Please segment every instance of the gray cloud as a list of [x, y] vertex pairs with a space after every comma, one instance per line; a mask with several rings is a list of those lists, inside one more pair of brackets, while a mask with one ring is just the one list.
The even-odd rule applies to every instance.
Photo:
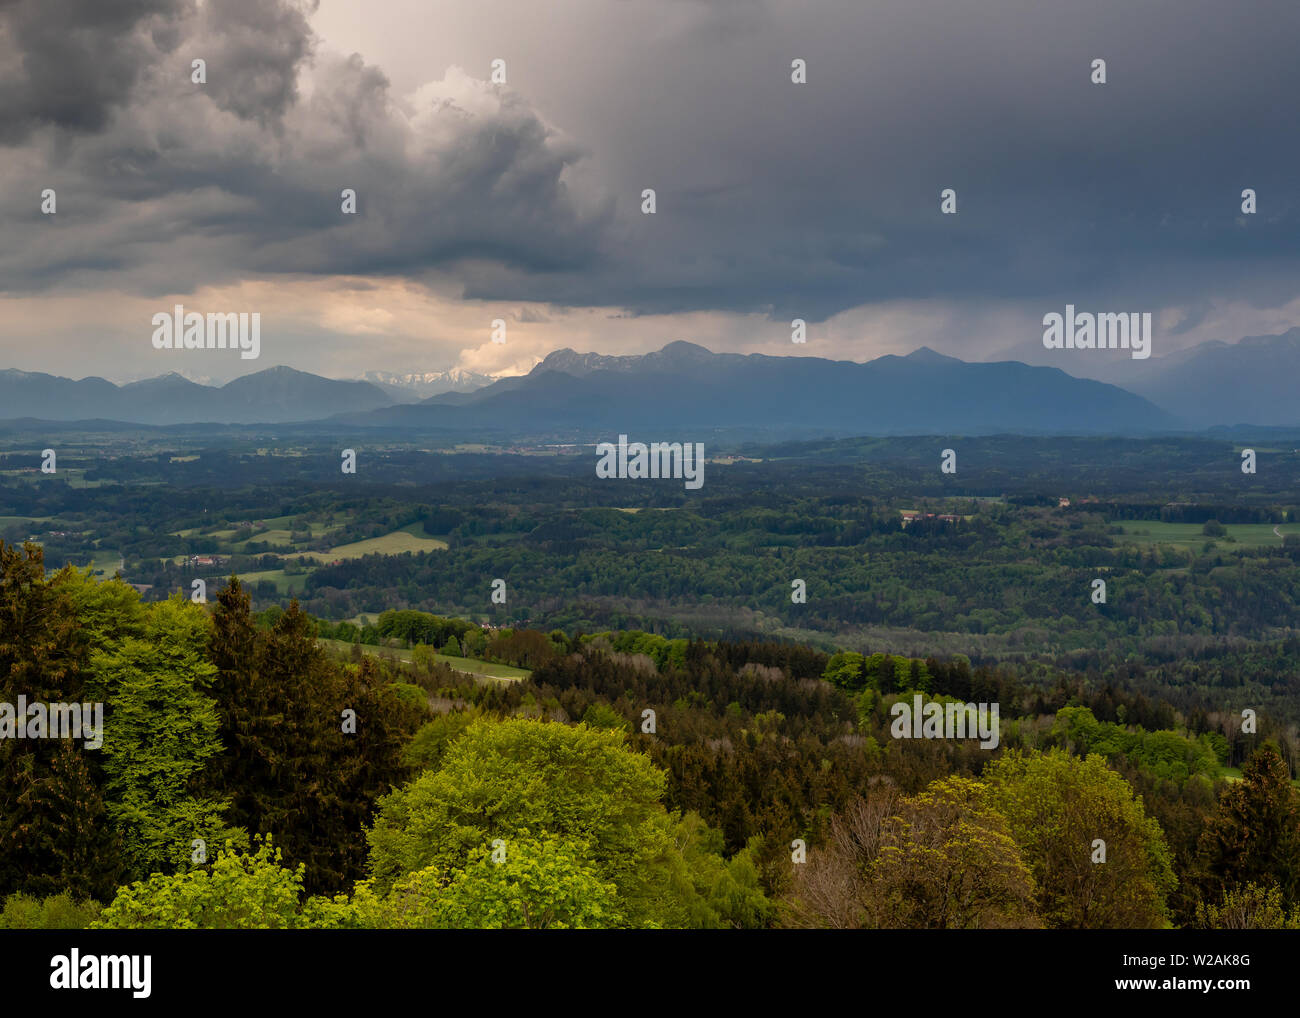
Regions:
[[[119, 107], [96, 123], [50, 124], [30, 135], [5, 173], [0, 212], [30, 240], [0, 253], [0, 278], [12, 293], [62, 286], [118, 285], [150, 293], [224, 282], [246, 275], [359, 273], [420, 275], [474, 259], [488, 260], [523, 274], [580, 269], [594, 258], [608, 205], [579, 209], [560, 178], [583, 155], [581, 148], [546, 125], [520, 96], [455, 71], [420, 91], [413, 103], [391, 96], [387, 77], [360, 57], [328, 52], [315, 57], [311, 94], [300, 94], [299, 73], [316, 48], [303, 6], [283, 0], [211, 0], [180, 23], [183, 39], [136, 78], [128, 97], [114, 95]], [[57, 222], [37, 214], [32, 196], [48, 185], [61, 194]], [[207, 61], [208, 84], [190, 83], [190, 60], [198, 55]], [[357, 191], [359, 215], [341, 214], [342, 189]], [[90, 48], [97, 51], [121, 33], [116, 22]]]
[[128, 99], [145, 65], [177, 44], [173, 21], [191, 9], [189, 4], [171, 0], [0, 0], [0, 143], [20, 142], [36, 129], [47, 124], [72, 132], [99, 131], [107, 125], [111, 110]]
[[314, 41], [307, 15], [316, 9], [319, 0], [297, 4], [256, 0], [205, 0], [200, 29], [187, 47], [191, 56], [204, 58], [214, 69], [205, 89], [218, 109], [265, 124], [282, 116], [297, 97], [297, 78], [300, 64], [310, 55]]
[[[498, 0], [481, 0], [454, 41], [477, 79], [487, 75], [479, 44], [511, 56], [511, 87], [501, 89], [457, 74], [407, 100], [392, 93], [389, 69], [332, 51], [350, 40], [314, 38], [307, 5], [243, 0], [188, 4], [0, 1], [0, 44], [23, 59], [0, 62], [0, 137], [11, 146], [0, 211], [16, 243], [0, 256], [0, 278], [11, 291], [112, 283], [150, 292], [271, 272], [457, 278], [470, 298], [627, 307], [634, 315], [713, 308], [819, 320], [854, 306], [885, 300], [1012, 301], [1028, 308], [1097, 302], [1120, 308], [1187, 304], [1184, 331], [1221, 297], [1273, 308], [1295, 298], [1300, 256], [1300, 182], [1296, 181], [1299, 7], [1290, 0], [1181, 0], [947, 4], [926, 0], [814, 0], [807, 4], [558, 0], [547, 12], [560, 34], [538, 40], [536, 23]], [[415, 34], [441, 31], [426, 5], [390, 4], [394, 28]], [[47, 180], [61, 188], [59, 224], [34, 215], [32, 193]], [[191, 55], [209, 59], [208, 88], [188, 85]], [[358, 189], [361, 215], [338, 215], [340, 188]], [[1260, 214], [1239, 215], [1241, 188], [1259, 191]], [[957, 189], [959, 215], [939, 215], [939, 191]], [[1108, 84], [1089, 83], [1092, 58], [1108, 60]], [[658, 214], [639, 214], [643, 187], [657, 189]], [[790, 83], [792, 58], [808, 60], [808, 84]], [[446, 59], [425, 69], [425, 79], [442, 76]]]

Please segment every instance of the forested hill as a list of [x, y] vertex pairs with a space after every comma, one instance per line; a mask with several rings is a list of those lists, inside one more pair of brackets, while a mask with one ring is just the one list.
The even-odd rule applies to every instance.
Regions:
[[[822, 651], [792, 643], [685, 640], [643, 633], [499, 629], [412, 611], [385, 613], [373, 625], [376, 641], [309, 617], [296, 603], [255, 614], [237, 579], [204, 604], [176, 597], [144, 605], [131, 586], [68, 568], [46, 575], [39, 548], [0, 545], [0, 703], [102, 704], [100, 739], [0, 738], [0, 924], [10, 927], [823, 927], [848, 928], [1300, 927], [1300, 832], [1292, 731], [1263, 711], [1248, 725], [1237, 712], [1185, 716], [1168, 703], [1079, 678], [1047, 680], [949, 657]], [[899, 709], [915, 704], [998, 706], [995, 741], [900, 734]]]

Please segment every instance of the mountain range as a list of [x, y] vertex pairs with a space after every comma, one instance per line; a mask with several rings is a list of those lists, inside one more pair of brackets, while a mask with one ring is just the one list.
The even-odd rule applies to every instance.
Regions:
[[52, 420], [78, 420], [101, 419], [147, 424], [169, 424], [207, 422], [238, 423], [277, 423], [315, 419], [346, 411], [364, 411], [393, 404], [392, 396], [370, 382], [333, 380], [286, 367], [274, 367], [232, 380], [221, 387], [195, 383], [174, 372], [120, 386], [96, 376], [76, 380], [40, 373], [0, 369], [0, 419], [33, 418]]
[[720, 354], [681, 340], [643, 355], [610, 355], [557, 349], [525, 375], [499, 378], [462, 371], [399, 374], [371, 371], [361, 380], [334, 380], [285, 367], [268, 368], [219, 386], [197, 384], [175, 373], [120, 386], [96, 377], [74, 380], [47, 374], [0, 369], [0, 421], [24, 418], [64, 421], [99, 419], [157, 425], [210, 422], [235, 424], [321, 421], [360, 427], [487, 432], [512, 435], [582, 433], [590, 436], [709, 429], [745, 430], [767, 434], [922, 434], [926, 433], [1137, 434], [1238, 425], [1300, 426], [1294, 380], [1300, 375], [1300, 328], [1279, 336], [1250, 337], [1234, 344], [1211, 342], [1147, 363], [1123, 387], [1015, 361], [967, 362], [923, 347], [905, 356], [888, 355], [863, 363], [804, 356]]
[[418, 403], [345, 416], [357, 425], [532, 432], [630, 433], [634, 431], [719, 428], [769, 433], [888, 434], [940, 432], [1125, 433], [1173, 428], [1173, 418], [1144, 399], [1105, 383], [1075, 378], [1055, 368], [1033, 367], [1016, 362], [969, 363], [922, 348], [905, 357], [887, 356], [863, 363], [808, 357], [718, 354], [688, 342], [674, 342], [651, 354], [621, 356], [555, 351], [523, 376], [503, 379], [471, 393], [447, 393]]
[[496, 380], [496, 376], [478, 373], [457, 368], [453, 368], [446, 371], [398, 373], [374, 370], [363, 373], [360, 379], [376, 386], [393, 397], [395, 402], [414, 402], [447, 392], [470, 392], [490, 384]]
[[1178, 417], [1201, 427], [1242, 424], [1285, 426], [1300, 425], [1300, 328], [1294, 328], [1283, 334], [1244, 338], [1233, 344], [1213, 340], [1158, 360], [1155, 372], [1144, 372], [1125, 385], [1129, 390], [1141, 395]]

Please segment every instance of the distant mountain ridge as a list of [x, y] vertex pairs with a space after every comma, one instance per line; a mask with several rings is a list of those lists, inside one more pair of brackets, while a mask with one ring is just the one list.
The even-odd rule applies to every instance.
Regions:
[[[331, 421], [332, 425], [505, 433], [619, 433], [637, 429], [742, 429], [769, 434], [927, 434], [931, 433], [1122, 434], [1201, 430], [1237, 426], [1300, 427], [1300, 327], [1280, 335], [1249, 337], [1234, 344], [1214, 341], [1148, 362], [1120, 386], [1073, 376], [1058, 368], [1013, 362], [966, 362], [923, 346], [905, 356], [887, 355], [864, 363], [805, 356], [716, 353], [691, 342], [675, 341], [654, 352], [627, 356], [554, 350], [525, 375], [498, 378], [461, 370], [406, 374], [372, 371], [362, 380], [334, 380], [285, 367], [268, 368], [219, 386], [199, 384], [174, 372], [119, 386], [97, 376], [75, 380], [42, 373], [0, 369], [0, 420], [107, 421], [162, 425], [213, 422], [238, 424]], [[436, 390], [421, 399], [420, 385]]]
[[478, 429], [523, 434], [542, 432], [631, 433], [635, 430], [680, 434], [683, 429], [751, 429], [769, 433], [813, 430], [825, 434], [1027, 433], [1125, 434], [1173, 429], [1175, 419], [1149, 401], [1112, 385], [1071, 376], [1056, 368], [1029, 366], [1018, 362], [968, 363], [923, 347], [905, 357], [889, 355], [864, 363], [800, 356], [716, 354], [697, 344], [679, 341], [644, 355], [602, 355], [563, 349], [550, 354], [527, 375], [503, 379], [473, 392], [440, 394], [416, 404], [345, 416], [358, 425], [410, 428]]
[[1281, 334], [1247, 337], [1233, 343], [1210, 341], [1148, 363], [1148, 369], [1126, 387], [1158, 404], [1196, 428], [1242, 424], [1285, 426], [1300, 425], [1300, 327]]
[[31, 418], [60, 421], [101, 419], [143, 424], [218, 423], [276, 423], [315, 420], [343, 412], [367, 411], [394, 403], [389, 395], [369, 382], [333, 380], [279, 365], [238, 378], [221, 386], [206, 386], [191, 381], [174, 372], [120, 386], [94, 376], [77, 380], [39, 373], [0, 369], [0, 419]]
[[658, 351], [636, 355], [605, 355], [593, 353], [581, 354], [567, 348], [552, 352], [533, 368], [533, 372], [556, 371], [580, 378], [601, 370], [624, 373], [683, 369], [695, 365], [705, 365], [727, 358], [743, 359], [747, 355], [731, 354], [716, 354], [701, 346], [684, 341], [676, 341], [668, 344]]
[[412, 402], [449, 392], [470, 392], [490, 384], [497, 380], [497, 376], [470, 371], [458, 368], [453, 368], [445, 371], [400, 373], [375, 370], [365, 371], [359, 379], [368, 382], [388, 393], [398, 402]]

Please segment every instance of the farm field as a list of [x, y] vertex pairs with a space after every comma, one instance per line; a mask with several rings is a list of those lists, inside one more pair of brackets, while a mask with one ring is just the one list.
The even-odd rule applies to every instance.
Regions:
[[290, 577], [283, 569], [248, 572], [239, 574], [239, 578], [242, 584], [251, 587], [260, 582], [269, 581], [274, 583], [278, 593], [283, 596], [290, 596], [293, 592], [302, 592], [307, 573], [301, 573]]
[[105, 578], [112, 578], [118, 570], [121, 563], [121, 557], [118, 551], [112, 550], [96, 550], [93, 555], [83, 556], [84, 560], [78, 563], [79, 567], [83, 569], [88, 565], [92, 567], [97, 575], [101, 574]]
[[[529, 670], [477, 659], [434, 654], [435, 661], [446, 665], [454, 670], [480, 678], [511, 682], [528, 678], [532, 674]], [[413, 662], [413, 651], [408, 649], [361, 644], [362, 652], [374, 656], [391, 656], [405, 662]], [[317, 642], [334, 650], [349, 652], [354, 645], [344, 641], [322, 638]]]
[[1202, 533], [1202, 525], [1194, 523], [1169, 523], [1157, 521], [1134, 521], [1122, 523], [1124, 533], [1120, 540], [1147, 545], [1166, 544], [1191, 548], [1200, 548], [1209, 540], [1223, 547], [1253, 547], [1281, 546], [1281, 537], [1290, 534], [1300, 535], [1300, 524], [1290, 523], [1276, 525], [1276, 533], [1273, 524], [1224, 524], [1228, 537], [1211, 538]]
[[[79, 553], [70, 563], [82, 571], [88, 566], [92, 567], [97, 575], [102, 573], [105, 578], [111, 578], [117, 571], [121, 563], [121, 556], [119, 552], [114, 550], [96, 550], [92, 552]], [[44, 548], [44, 542], [38, 540], [31, 543]]]
[[318, 561], [359, 558], [369, 554], [396, 555], [408, 552], [421, 552], [446, 549], [448, 545], [446, 541], [426, 536], [422, 524], [413, 524], [407, 527], [382, 536], [335, 547], [327, 552], [303, 552], [302, 557]]

